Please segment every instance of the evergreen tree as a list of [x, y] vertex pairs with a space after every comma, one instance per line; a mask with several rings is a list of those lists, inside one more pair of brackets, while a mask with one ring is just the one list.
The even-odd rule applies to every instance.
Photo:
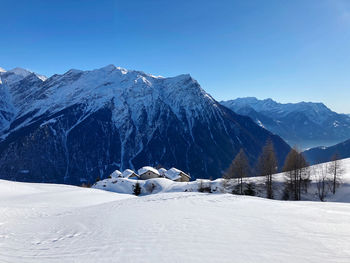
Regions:
[[141, 194], [141, 188], [139, 182], [135, 182], [137, 183], [132, 187], [134, 188], [133, 191], [134, 195], [135, 195], [137, 196]]
[[256, 192], [255, 191], [255, 184], [251, 182], [247, 184], [247, 187], [244, 192], [245, 195], [254, 196], [255, 196]]

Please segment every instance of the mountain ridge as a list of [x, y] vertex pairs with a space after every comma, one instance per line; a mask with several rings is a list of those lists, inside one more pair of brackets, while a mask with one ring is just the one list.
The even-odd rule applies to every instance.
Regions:
[[331, 160], [333, 156], [337, 155], [339, 159], [349, 158], [350, 156], [350, 139], [335, 145], [327, 147], [317, 147], [309, 149], [303, 152], [308, 161], [312, 164], [327, 162]]
[[258, 124], [263, 127], [280, 136], [292, 145], [298, 145], [304, 148], [308, 148], [322, 145], [326, 146], [338, 143], [349, 138], [350, 130], [350, 119], [348, 115], [344, 114], [339, 114], [331, 110], [322, 103], [305, 102], [293, 103], [279, 103], [271, 99], [260, 100], [254, 97], [240, 98], [233, 100], [225, 101], [221, 101], [222, 104], [239, 114], [242, 114], [250, 117]]
[[3, 119], [10, 116], [7, 121], [0, 122], [0, 169], [2, 178], [26, 181], [53, 182], [79, 184], [83, 182], [93, 182], [96, 177], [104, 178], [114, 169], [138, 168], [144, 165], [162, 165], [168, 167], [175, 166], [190, 173], [195, 177], [220, 177], [241, 147], [245, 150], [252, 165], [255, 163], [262, 147], [269, 138], [273, 140], [280, 157], [280, 166], [290, 148], [282, 139], [259, 127], [247, 117], [238, 115], [220, 104], [201, 88], [198, 82], [189, 75], [185, 74], [170, 78], [158, 77], [139, 71], [128, 70], [109, 65], [100, 69], [87, 71], [70, 70], [60, 75], [54, 75], [44, 81], [32, 74], [15, 82], [8, 81], [6, 73], [0, 75], [2, 81], [1, 90], [8, 93], [8, 99], [2, 102]]

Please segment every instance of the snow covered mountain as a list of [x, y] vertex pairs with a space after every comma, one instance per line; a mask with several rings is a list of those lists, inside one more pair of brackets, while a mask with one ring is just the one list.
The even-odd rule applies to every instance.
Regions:
[[350, 156], [350, 140], [348, 140], [332, 146], [326, 147], [317, 147], [309, 149], [303, 152], [308, 161], [313, 164], [316, 163], [320, 163], [330, 161], [332, 157], [336, 154], [341, 158], [349, 158]]
[[289, 146], [280, 138], [261, 128], [248, 118], [236, 114], [221, 105], [208, 95], [190, 75], [182, 75], [170, 78], [157, 77], [138, 71], [127, 70], [110, 65], [103, 68], [91, 71], [71, 70], [61, 75], [54, 75], [48, 79], [32, 72], [22, 69], [0, 72], [0, 99], [0, 177], [6, 179], [37, 182], [49, 182], [79, 184], [83, 182], [94, 182], [97, 177], [104, 178], [114, 169], [123, 170], [127, 168], [137, 169], [142, 166], [162, 164], [166, 167], [174, 166], [190, 173], [192, 177], [218, 177], [225, 170], [240, 148], [244, 148], [252, 164], [256, 161], [262, 147], [270, 136], [273, 140], [281, 163], [289, 150]]
[[350, 138], [350, 117], [345, 114], [339, 114], [329, 109], [322, 103], [303, 102], [282, 104], [271, 99], [259, 100], [253, 97], [239, 98], [234, 100], [222, 101], [221, 104], [229, 108], [237, 113], [251, 117], [256, 123], [274, 133], [279, 135], [291, 145], [297, 145], [303, 148], [319, 146], [327, 146], [335, 144]]

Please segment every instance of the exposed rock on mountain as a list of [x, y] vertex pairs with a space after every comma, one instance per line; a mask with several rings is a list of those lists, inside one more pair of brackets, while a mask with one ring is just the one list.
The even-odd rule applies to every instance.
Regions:
[[350, 138], [350, 117], [345, 114], [339, 114], [329, 109], [322, 103], [313, 103], [309, 102], [291, 103], [284, 104], [275, 102], [271, 99], [259, 100], [253, 97], [241, 98], [220, 102], [225, 106], [238, 113], [250, 117], [259, 125], [274, 133], [279, 135], [291, 145], [296, 145], [303, 148], [308, 148], [318, 146], [327, 146], [335, 144]]
[[190, 173], [192, 178], [201, 177], [220, 177], [240, 148], [244, 148], [252, 164], [256, 161], [262, 147], [268, 138], [273, 139], [281, 164], [290, 148], [283, 140], [255, 124], [250, 118], [238, 115], [217, 102], [189, 75], [182, 75], [171, 78], [156, 77], [139, 71], [131, 71], [110, 65], [101, 69], [89, 71], [71, 70], [62, 75], [55, 75], [47, 79], [37, 74], [20, 69], [0, 73], [0, 178], [23, 181], [79, 184], [86, 182], [93, 182], [97, 177], [104, 178], [115, 169], [123, 170], [127, 168], [137, 169], [142, 166], [160, 164], [166, 167], [176, 167]]

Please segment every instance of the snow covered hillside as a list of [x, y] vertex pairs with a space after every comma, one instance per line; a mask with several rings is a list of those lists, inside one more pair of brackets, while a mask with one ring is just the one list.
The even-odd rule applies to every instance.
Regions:
[[252, 197], [227, 194], [177, 193], [164, 193], [139, 197], [71, 186], [21, 183], [0, 180], [0, 262], [180, 262], [255, 262], [259, 263], [270, 262], [350, 262], [350, 204], [336, 203], [276, 201]]
[[[163, 178], [158, 178], [146, 180], [139, 180], [120, 178], [107, 178], [96, 183], [91, 187], [98, 189], [119, 193], [129, 194], [133, 194], [136, 182], [138, 182], [141, 188], [141, 195], [145, 195], [172, 192], [197, 192], [226, 193], [232, 193], [237, 185], [238, 181], [235, 179], [227, 180], [221, 179], [217, 179], [213, 181], [200, 179], [189, 182], [175, 182], [171, 180]], [[332, 194], [328, 186], [324, 193], [325, 196], [324, 201], [342, 202], [346, 202], [350, 203], [350, 158], [339, 161], [343, 171], [341, 178], [341, 183], [338, 188], [335, 195]], [[310, 177], [310, 181], [307, 193], [301, 193], [302, 200], [315, 201], [320, 201], [317, 185], [318, 175], [331, 163], [324, 163], [312, 166], [309, 168]], [[254, 196], [262, 197], [266, 197], [265, 177], [249, 177], [244, 179], [244, 188], [246, 189], [249, 184], [254, 186]], [[281, 173], [279, 174], [273, 175], [273, 185], [274, 199], [279, 200], [283, 200], [285, 185], [287, 178], [285, 173]]]

